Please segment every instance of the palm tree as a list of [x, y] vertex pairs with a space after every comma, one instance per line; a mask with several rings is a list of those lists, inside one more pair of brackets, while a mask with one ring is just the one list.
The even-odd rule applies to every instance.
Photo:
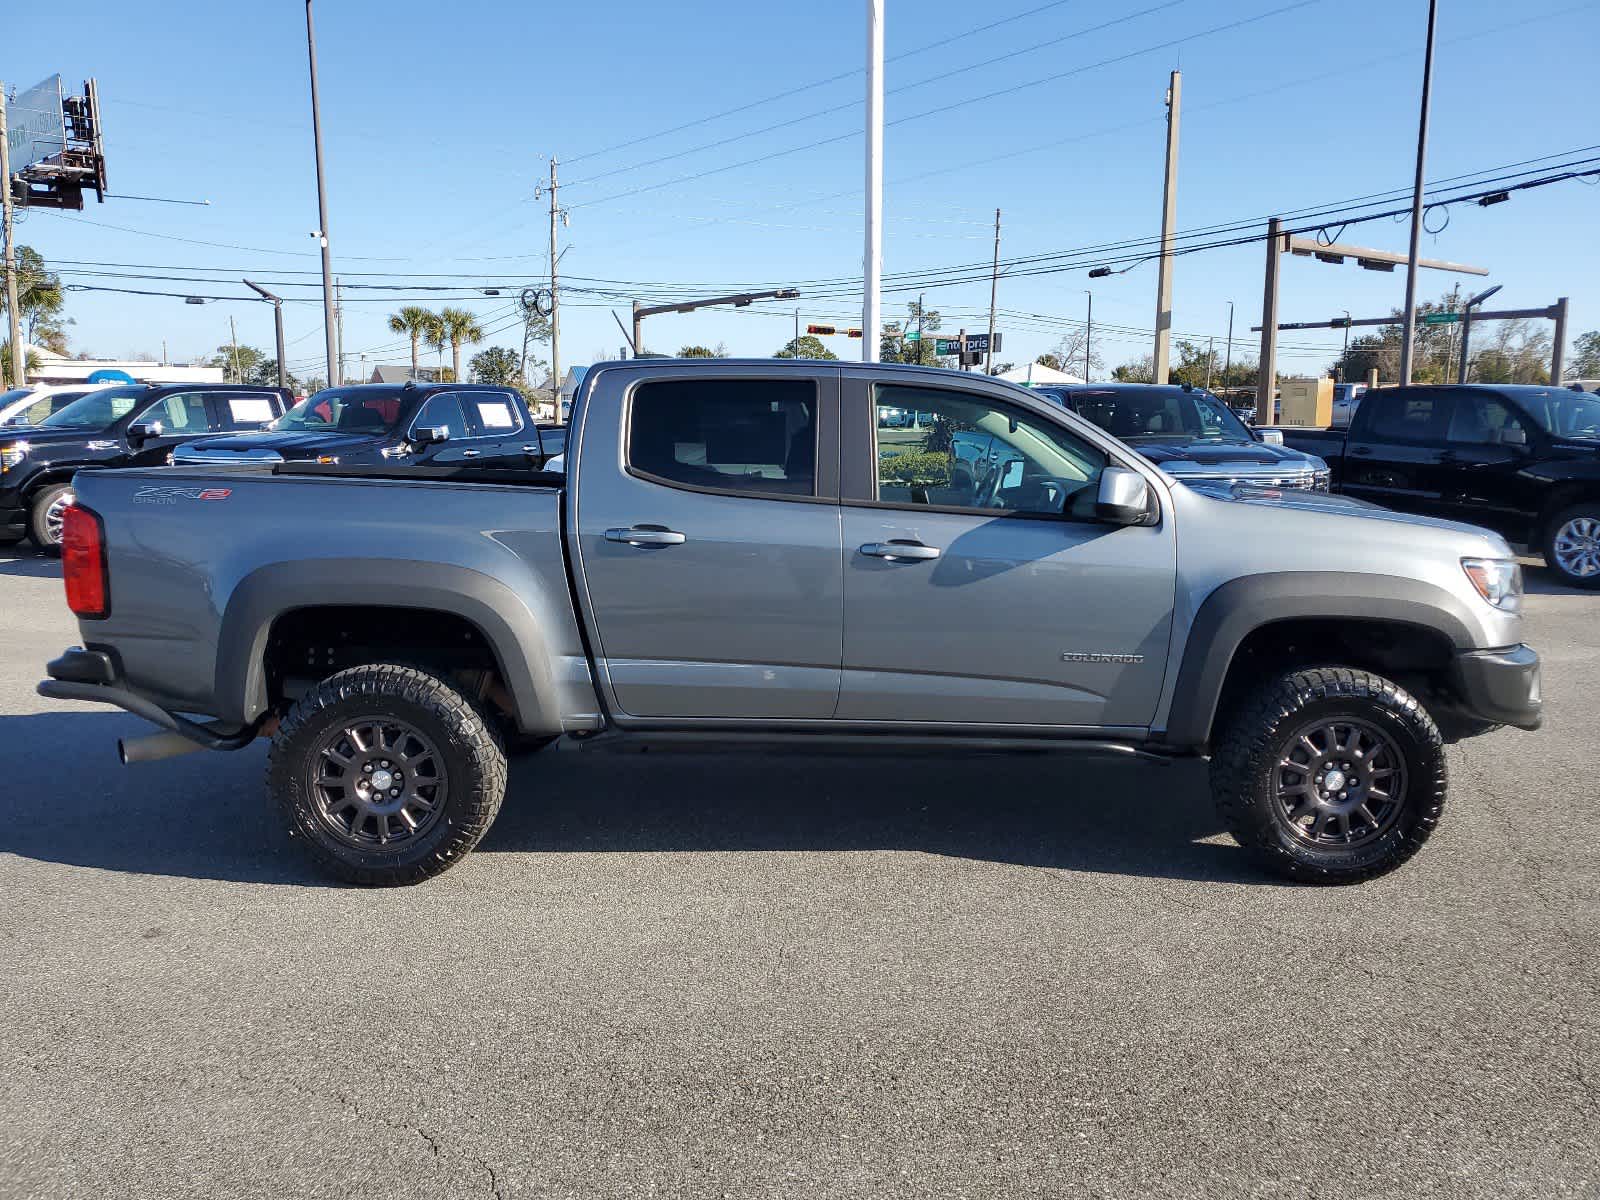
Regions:
[[431, 344], [440, 349], [447, 343], [451, 348], [454, 380], [461, 380], [461, 348], [463, 344], [475, 344], [483, 340], [485, 332], [473, 313], [462, 309], [446, 307], [436, 316], [437, 324], [431, 335]]
[[425, 339], [431, 342], [433, 330], [439, 319], [434, 313], [420, 306], [408, 305], [389, 317], [388, 326], [391, 332], [408, 336], [411, 348], [411, 378], [416, 379], [419, 371], [418, 354], [420, 342]]

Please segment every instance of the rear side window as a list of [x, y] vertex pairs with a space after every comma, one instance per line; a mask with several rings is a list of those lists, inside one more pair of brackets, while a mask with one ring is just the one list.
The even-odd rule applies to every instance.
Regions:
[[815, 385], [803, 380], [729, 380], [664, 381], [643, 384], [634, 391], [630, 406], [628, 432], [628, 465], [633, 472], [661, 481], [705, 490], [797, 496], [814, 496], [818, 405]]
[[252, 394], [222, 395], [215, 397], [216, 427], [224, 431], [255, 430], [259, 429], [280, 415], [271, 396], [258, 393]]
[[1443, 439], [1449, 406], [1444, 394], [1416, 391], [1397, 391], [1379, 394], [1375, 401], [1361, 405], [1361, 412], [1370, 413], [1368, 432], [1373, 439], [1415, 442], [1429, 442]]
[[471, 393], [465, 396], [478, 427], [480, 435], [489, 437], [512, 436], [521, 426], [520, 415], [509, 397], [495, 394]]

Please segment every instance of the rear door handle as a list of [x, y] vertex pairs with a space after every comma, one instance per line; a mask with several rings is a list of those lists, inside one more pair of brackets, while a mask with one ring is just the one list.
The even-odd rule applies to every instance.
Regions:
[[541, 447], [534, 444], [526, 444], [521, 447], [522, 452], [526, 454], [537, 454], [541, 453]]
[[464, 458], [474, 458], [480, 456], [481, 451], [473, 449], [467, 449], [462, 452]]
[[684, 544], [687, 539], [683, 533], [659, 527], [649, 526], [636, 526], [627, 528], [612, 528], [606, 530], [604, 536], [607, 541], [642, 547], [664, 547]]
[[939, 548], [925, 545], [918, 542], [892, 541], [885, 543], [864, 543], [859, 549], [860, 553], [867, 556], [896, 560], [926, 561], [938, 559], [942, 553]]

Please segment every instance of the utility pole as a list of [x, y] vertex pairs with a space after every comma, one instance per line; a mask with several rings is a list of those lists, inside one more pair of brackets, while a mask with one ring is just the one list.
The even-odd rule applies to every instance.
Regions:
[[[162, 338], [162, 357], [161, 364], [164, 366], [168, 365], [168, 351], [167, 338]], [[280, 355], [281, 357], [281, 348]]]
[[1172, 258], [1176, 213], [1176, 190], [1181, 104], [1181, 71], [1173, 70], [1170, 75], [1169, 86], [1166, 96], [1167, 110], [1167, 131], [1161, 250], [1158, 268], [1158, 291], [1153, 364], [1153, 382], [1159, 385], [1169, 382], [1170, 360], [1170, 337], [1172, 321]]
[[1270, 426], [1275, 424], [1274, 393], [1275, 389], [1278, 316], [1278, 281], [1283, 240], [1281, 218], [1273, 217], [1269, 222], [1266, 244], [1266, 260], [1259, 368], [1257, 391], [1256, 423]]
[[1418, 266], [1424, 211], [1424, 182], [1437, 12], [1437, 0], [1429, 0], [1428, 19], [1418, 131], [1411, 228], [1400, 359], [1400, 385], [1410, 385], [1412, 378], [1416, 316], [1416, 298]]
[[[279, 388], [286, 387], [285, 344], [281, 298], [249, 280], [245, 278], [242, 282], [274, 305], [275, 336], [277, 361], [277, 380]], [[341, 376], [343, 368], [341, 351]], [[165, 359], [165, 341], [163, 345]]]
[[867, 22], [864, 254], [864, 292], [862, 322], [862, 361], [877, 362], [880, 357], [882, 242], [881, 231], [883, 175], [882, 167], [883, 115], [884, 0], [866, 0]]
[[243, 380], [240, 364], [234, 316], [230, 315], [229, 319], [230, 325], [230, 337], [231, 351], [235, 378], [233, 382], [242, 384]]
[[14, 238], [12, 186], [7, 127], [5, 83], [0, 80], [0, 190], [3, 194], [3, 218], [5, 291], [11, 351], [11, 386], [20, 387], [25, 385], [26, 352], [22, 345], [18, 301], [17, 271]]
[[991, 280], [991, 300], [989, 308], [988, 341], [985, 353], [985, 374], [992, 374], [992, 367], [995, 336], [998, 272], [998, 262], [1000, 246], [1001, 220], [1001, 210], [997, 207], [995, 217], [995, 229], [993, 262]]
[[1214, 336], [1208, 339], [1208, 350], [1205, 382], [1204, 386], [1207, 391], [1211, 389], [1212, 374], [1214, 362]]
[[312, 0], [306, 0], [307, 42], [318, 197], [319, 219], [318, 238], [321, 252], [327, 369], [329, 386], [337, 386], [341, 381], [337, 373], [338, 357], [336, 344], [335, 307], [333, 288], [322, 135], [321, 131], [317, 65], [312, 6]]
[[1227, 342], [1224, 375], [1224, 387], [1228, 386], [1231, 370], [1231, 361], [1232, 335], [1234, 319], [1234, 302], [1229, 300], [1229, 312]]
[[798, 357], [798, 344], [800, 336], [800, 309], [796, 308], [794, 316], [794, 341], [793, 343], [795, 356]]
[[[551, 388], [554, 413], [553, 420], [558, 425], [562, 424], [559, 330], [558, 252], [557, 247], [559, 218], [557, 160], [553, 154], [550, 161], [549, 255], [550, 263], [551, 318]], [[635, 336], [636, 353], [638, 344], [636, 325]]]
[[1092, 352], [1092, 290], [1085, 289], [1087, 301], [1084, 354], [1084, 373], [1083, 378], [1085, 383], [1089, 382]]
[[336, 316], [336, 340], [339, 380], [343, 383], [343, 373], [345, 369], [345, 356], [343, 348], [343, 318], [342, 295], [342, 282], [335, 280], [336, 302], [335, 312]]
[[918, 339], [917, 344], [917, 365], [923, 365], [925, 361], [925, 354], [923, 346], [924, 332], [923, 316], [925, 301], [925, 293], [919, 293], [918, 301], [917, 322]]

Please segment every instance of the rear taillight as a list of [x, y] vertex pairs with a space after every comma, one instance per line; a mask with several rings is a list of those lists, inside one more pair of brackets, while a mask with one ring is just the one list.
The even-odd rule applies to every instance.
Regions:
[[61, 548], [64, 580], [68, 606], [79, 618], [100, 619], [109, 615], [109, 584], [107, 572], [103, 527], [100, 516], [88, 509], [73, 503], [64, 510]]

